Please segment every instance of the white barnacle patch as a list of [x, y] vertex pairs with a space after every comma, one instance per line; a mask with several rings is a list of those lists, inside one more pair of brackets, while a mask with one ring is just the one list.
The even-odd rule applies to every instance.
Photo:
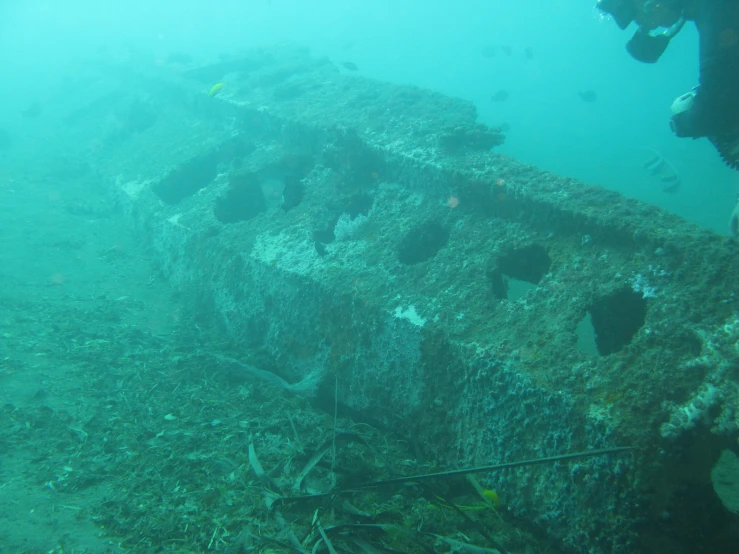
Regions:
[[409, 305], [405, 310], [400, 306], [396, 307], [394, 313], [394, 317], [408, 320], [412, 324], [419, 327], [423, 327], [427, 320], [419, 315], [416, 310], [414, 305]]

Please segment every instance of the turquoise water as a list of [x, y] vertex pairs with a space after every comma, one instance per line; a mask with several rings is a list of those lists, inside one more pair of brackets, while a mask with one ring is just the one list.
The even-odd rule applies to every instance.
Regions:
[[[505, 123], [510, 126], [507, 141], [500, 151], [554, 172], [613, 189], [665, 208], [724, 234], [739, 184], [739, 174], [723, 166], [707, 140], [676, 139], [668, 128], [671, 101], [697, 84], [697, 34], [691, 23], [676, 37], [659, 63], [647, 66], [632, 60], [623, 47], [632, 30], [622, 32], [594, 9], [592, 0], [537, 0], [389, 1], [356, 1], [255, 0], [244, 2], [204, 2], [200, 1], [103, 3], [5, 0], [0, 7], [0, 65], [5, 85], [0, 93], [0, 126], [20, 135], [18, 112], [27, 107], [29, 97], [43, 101], [78, 61], [101, 55], [127, 56], [131, 52], [161, 60], [172, 52], [185, 52], [197, 59], [288, 40], [309, 46], [314, 54], [355, 63], [363, 76], [430, 88], [475, 102], [482, 122], [492, 124]], [[654, 148], [674, 164], [681, 176], [681, 187], [675, 194], [664, 194], [653, 177], [643, 170], [644, 148]], [[577, 94], [588, 89], [598, 93], [595, 102], [583, 102]], [[506, 102], [492, 102], [490, 96], [500, 89], [510, 92]], [[483, 50], [498, 47], [495, 57], [484, 57]], [[529, 60], [524, 53], [528, 47], [534, 55]], [[510, 56], [500, 49], [510, 46]]]
[[[462, 551], [457, 538], [472, 515], [505, 539], [509, 552], [560, 552], [520, 522], [550, 523], [580, 547], [610, 533], [632, 506], [648, 513], [647, 543], [653, 536], [687, 544], [723, 544], [735, 520], [709, 487], [709, 466], [734, 446], [738, 319], [732, 278], [735, 242], [700, 236], [684, 258], [659, 223], [652, 228], [666, 246], [619, 245], [624, 229], [614, 242], [563, 223], [547, 235], [513, 220], [479, 218], [464, 207], [477, 188], [454, 190], [447, 177], [432, 185], [428, 202], [411, 187], [395, 187], [375, 158], [354, 158], [327, 142], [321, 155], [269, 157], [283, 123], [260, 102], [261, 75], [230, 79], [217, 60], [277, 44], [298, 44], [336, 63], [319, 66], [306, 84], [342, 73], [437, 91], [475, 104], [481, 123], [507, 128], [505, 144], [493, 150], [553, 172], [650, 202], [725, 235], [739, 185], [739, 172], [726, 168], [707, 140], [678, 139], [669, 131], [670, 103], [697, 83], [697, 32], [688, 24], [657, 65], [634, 62], [623, 48], [632, 31], [621, 31], [592, 7], [595, 0], [375, 0], [105, 1], [0, 0], [0, 412], [0, 552], [255, 552], [256, 536], [272, 538], [264, 522], [283, 519], [268, 492], [282, 472], [281, 494], [333, 489], [342, 465], [363, 478], [387, 467], [404, 475], [437, 473], [439, 460], [427, 459], [413, 431], [406, 436], [391, 428], [402, 415], [339, 410], [341, 394], [349, 395], [347, 360], [382, 379], [357, 382], [361, 400], [375, 393], [400, 412], [406, 395], [437, 444], [456, 446], [443, 431], [450, 420], [461, 437], [458, 457], [516, 459], [516, 449], [561, 454], [586, 441], [569, 430], [571, 416], [581, 434], [620, 444], [621, 437], [599, 434], [615, 420], [636, 428], [631, 413], [658, 422], [682, 414], [703, 433], [665, 446], [649, 435], [649, 451], [554, 468], [563, 478], [539, 489], [510, 475], [448, 494], [463, 510], [452, 511], [446, 498], [369, 497], [345, 513], [368, 520], [401, 522], [411, 530], [427, 524], [445, 538], [438, 551]], [[316, 86], [333, 118], [348, 94], [397, 102], [387, 120], [419, 136], [397, 113], [415, 104], [381, 84], [340, 76], [331, 87]], [[652, 488], [631, 486], [632, 460], [665, 463], [666, 476], [648, 509], [638, 496]], [[448, 389], [480, 380], [469, 396], [469, 429], [443, 402]], [[289, 107], [294, 59], [287, 57], [274, 70], [286, 81], [263, 86]], [[645, 402], [628, 384], [681, 374], [689, 384], [666, 382]], [[302, 542], [323, 553], [312, 507], [301, 512]], [[599, 351], [597, 328], [634, 342], [641, 349]], [[525, 436], [535, 417], [556, 429], [539, 444]], [[439, 366], [429, 398], [418, 399], [418, 376]], [[177, 81], [191, 68], [215, 69], [216, 78], [204, 77]], [[468, 373], [461, 345], [486, 362]], [[662, 191], [659, 178], [678, 175], [681, 185], [675, 192]], [[529, 496], [552, 509], [541, 514], [524, 511]], [[295, 395], [311, 389], [326, 372], [320, 395], [309, 400]], [[242, 142], [233, 102], [246, 107]], [[366, 309], [379, 312], [377, 325], [355, 315]], [[558, 211], [584, 201], [564, 193]], [[492, 506], [517, 515], [515, 523], [489, 511]], [[726, 428], [705, 439], [713, 417]], [[300, 281], [310, 268], [317, 280], [302, 290]], [[698, 384], [711, 369], [729, 376]], [[506, 209], [506, 192], [495, 194], [495, 209]], [[656, 156], [669, 173], [649, 172]], [[627, 218], [654, 212], [620, 208]], [[443, 210], [443, 224], [421, 220]], [[457, 105], [419, 97], [434, 108]], [[345, 312], [329, 296], [353, 302]], [[601, 322], [612, 312], [617, 333]], [[571, 405], [589, 422], [583, 431]], [[310, 111], [316, 105], [302, 99], [294, 104]], [[597, 496], [612, 486], [622, 496]], [[617, 552], [602, 544], [589, 552]]]

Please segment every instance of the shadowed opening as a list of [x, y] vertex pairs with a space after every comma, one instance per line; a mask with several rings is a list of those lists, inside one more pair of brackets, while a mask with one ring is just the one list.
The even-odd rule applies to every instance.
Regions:
[[214, 215], [221, 223], [232, 223], [248, 220], [267, 210], [267, 203], [258, 177], [253, 174], [242, 174], [231, 179], [229, 188], [225, 195], [216, 201], [214, 209]]
[[606, 355], [618, 352], [626, 346], [645, 323], [647, 307], [647, 300], [639, 293], [627, 288], [622, 288], [596, 301], [589, 310], [593, 329], [595, 333], [595, 343], [599, 354]]
[[551, 267], [551, 260], [544, 247], [537, 245], [530, 245], [512, 251], [499, 258], [495, 267], [487, 273], [491, 284], [493, 294], [497, 299], [517, 300], [537, 285], [540, 281], [549, 271]]
[[449, 231], [438, 222], [426, 222], [416, 227], [407, 233], [405, 237], [401, 240], [398, 252], [398, 259], [402, 264], [411, 265], [426, 261], [434, 257], [447, 243], [449, 236]]

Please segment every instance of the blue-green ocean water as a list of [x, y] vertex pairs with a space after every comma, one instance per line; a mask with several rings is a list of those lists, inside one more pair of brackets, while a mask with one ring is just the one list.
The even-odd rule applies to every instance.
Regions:
[[[134, 420], [158, 401], [141, 393], [134, 369], [157, 381], [142, 388], [166, 403], [179, 403], [179, 382], [160, 387], [159, 378], [180, 379], [180, 360], [188, 358], [197, 369], [181, 382], [208, 380], [196, 355], [206, 342], [206, 329], [189, 316], [180, 292], [172, 291], [113, 213], [106, 183], [98, 183], [93, 164], [75, 164], [66, 152], [81, 152], [92, 159], [104, 146], [99, 138], [80, 145], [63, 144], [71, 135], [62, 122], [69, 112], [56, 113], [59, 97], [85, 85], [86, 64], [140, 60], [147, 70], [189, 59], [194, 66], [262, 46], [289, 43], [308, 46], [314, 55], [327, 57], [341, 68], [369, 78], [430, 89], [474, 103], [482, 123], [506, 128], [506, 142], [495, 151], [557, 173], [655, 204], [725, 235], [739, 186], [739, 173], [724, 166], [708, 140], [677, 139], [668, 128], [671, 101], [696, 85], [698, 78], [698, 35], [689, 23], [655, 66], [631, 60], [624, 46], [634, 29], [623, 31], [594, 8], [594, 0], [113, 0], [0, 0], [0, 417], [0, 554], [36, 535], [39, 548], [22, 551], [80, 552], [72, 546], [52, 548], [60, 533], [95, 540], [105, 535], [78, 506], [99, 505], [131, 474], [140, 451], [121, 445], [101, 466], [83, 466], [77, 449], [91, 449], [120, 413]], [[645, 165], [657, 153], [676, 169], [682, 183], [676, 191], [666, 193]], [[141, 450], [154, 456], [165, 426], [184, 419], [163, 411], [141, 440]], [[248, 396], [253, 407], [266, 400], [228, 384], [233, 404], [218, 399], [210, 404], [240, 411]], [[701, 509], [718, 502], [692, 498], [685, 513], [698, 512], [696, 527], [703, 532], [712, 514]], [[90, 124], [90, 136], [115, 136], [116, 116]], [[593, 325], [581, 323], [582, 353], [595, 356]], [[225, 480], [233, 468], [225, 454], [208, 468]], [[200, 423], [207, 432], [222, 429], [221, 412]], [[199, 544], [209, 547], [223, 529], [216, 525]], [[512, 304], [531, 289], [517, 289], [514, 282], [507, 297]], [[304, 420], [305, 427], [332, 428], [329, 420]], [[229, 425], [251, 433], [243, 415]], [[49, 414], [75, 413], [72, 425]], [[111, 535], [129, 536], [135, 533], [107, 525]], [[658, 525], [672, 517], [667, 509], [654, 515]], [[88, 497], [57, 495], [77, 492], [96, 485]], [[78, 483], [99, 470], [106, 480]], [[201, 463], [196, 449], [178, 457]], [[42, 521], [36, 516], [42, 509], [54, 515]], [[38, 427], [25, 417], [39, 412]], [[141, 402], [131, 408], [127, 394]], [[46, 418], [62, 427], [46, 428]], [[127, 544], [133, 553], [140, 541]]]
[[[707, 140], [676, 139], [668, 128], [671, 101], [697, 84], [697, 32], [689, 23], [655, 66], [632, 61], [623, 47], [632, 30], [622, 31], [595, 9], [593, 0], [424, 0], [253, 0], [205, 2], [201, 0], [120, 2], [25, 0], [2, 0], [0, 6], [0, 127], [22, 142], [24, 121], [18, 116], [31, 100], [43, 102], [80, 61], [101, 54], [122, 56], [131, 51], [160, 60], [173, 52], [185, 52], [197, 59], [287, 41], [308, 45], [314, 54], [355, 63], [360, 74], [373, 78], [430, 88], [474, 102], [484, 123], [510, 125], [507, 142], [499, 151], [557, 173], [613, 189], [663, 207], [725, 234], [739, 183], [739, 174], [723, 166]], [[644, 148], [655, 148], [678, 169], [682, 185], [677, 193], [665, 194], [643, 165], [650, 155]], [[500, 89], [509, 92], [506, 102], [492, 102], [490, 96]], [[597, 93], [597, 100], [585, 103], [577, 93], [591, 90]]]

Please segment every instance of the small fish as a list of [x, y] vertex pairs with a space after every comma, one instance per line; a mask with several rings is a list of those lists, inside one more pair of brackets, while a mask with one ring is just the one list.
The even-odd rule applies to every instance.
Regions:
[[211, 97], [218, 95], [226, 84], [225, 82], [218, 82], [211, 87], [208, 93]]
[[578, 95], [582, 101], [587, 102], [589, 103], [594, 102], [597, 100], [597, 94], [595, 91], [591, 90], [588, 90], [584, 91], [578, 92]]
[[496, 46], [485, 46], [481, 51], [482, 56], [487, 59], [490, 59], [495, 57], [497, 53], [498, 47]]
[[680, 187], [681, 181], [679, 173], [672, 163], [668, 160], [660, 153], [652, 148], [638, 148], [647, 152], [651, 155], [643, 164], [643, 168], [653, 177], [659, 180], [660, 187], [663, 192], [675, 192]]
[[480, 491], [482, 496], [492, 504], [495, 508], [500, 507], [501, 501], [499, 496], [496, 491], [489, 489], [484, 489]]
[[509, 97], [509, 93], [505, 90], [498, 90], [496, 93], [491, 96], [491, 100], [495, 102], [502, 102], [506, 101]]
[[676, 172], [675, 174], [667, 176], [660, 178], [661, 188], [663, 192], [675, 192], [680, 185], [680, 180], [679, 176]]
[[526, 59], [530, 60], [533, 59], [534, 55], [533, 50], [531, 47], [526, 47], [525, 50], [525, 55]]
[[43, 110], [40, 103], [35, 102], [25, 109], [21, 111], [21, 115], [25, 118], [36, 118], [41, 114]]
[[282, 207], [286, 212], [300, 204], [303, 199], [304, 193], [304, 187], [299, 176], [289, 175], [284, 180], [284, 187], [282, 195]]
[[661, 172], [665, 165], [665, 159], [658, 153], [654, 151], [654, 157], [644, 163], [644, 167], [652, 176], [656, 176]]
[[505, 45], [503, 46], [501, 46], [501, 51], [502, 49], [503, 53], [510, 57], [512, 50], [513, 49], [509, 46]]
[[348, 62], [342, 62], [340, 65], [346, 69], [350, 71], [356, 71], [359, 69], [357, 65], [355, 63], [346, 61]]
[[324, 244], [317, 240], [315, 241], [314, 242], [314, 246], [318, 255], [321, 257], [323, 257], [329, 252]]

